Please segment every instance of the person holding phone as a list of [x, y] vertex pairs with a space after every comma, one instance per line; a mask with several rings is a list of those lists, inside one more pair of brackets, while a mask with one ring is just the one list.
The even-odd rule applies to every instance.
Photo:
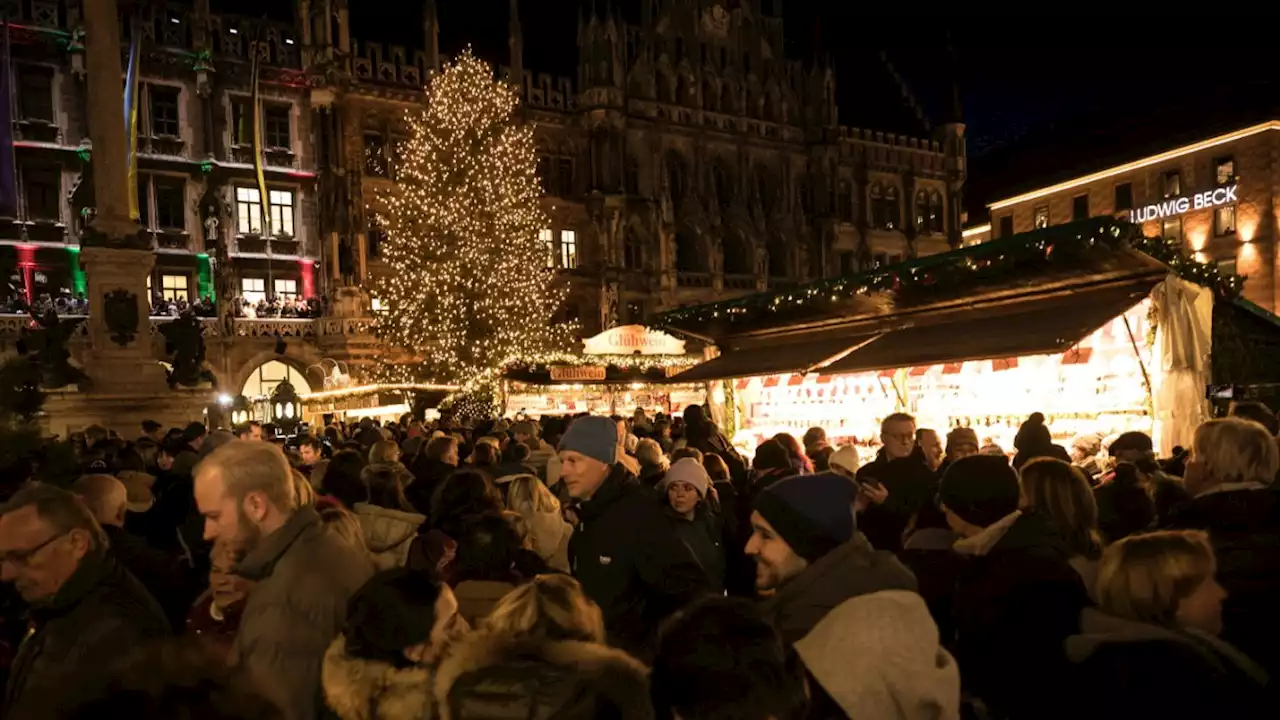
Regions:
[[930, 501], [936, 491], [937, 477], [922, 459], [914, 453], [916, 446], [916, 423], [913, 416], [903, 413], [893, 413], [881, 422], [882, 451], [873, 462], [861, 468], [856, 475], [857, 483], [868, 490], [859, 492], [859, 499], [864, 506], [859, 519], [860, 529], [876, 549], [898, 552], [902, 549], [902, 536], [910, 519], [923, 503]]

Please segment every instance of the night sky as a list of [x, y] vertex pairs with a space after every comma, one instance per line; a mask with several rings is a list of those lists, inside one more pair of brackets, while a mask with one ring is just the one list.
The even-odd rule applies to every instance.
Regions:
[[[993, 13], [939, 14], [931, 4], [887, 3], [878, 11], [873, 4], [822, 0], [784, 0], [788, 56], [804, 60], [821, 51], [836, 67], [841, 124], [922, 135], [922, 125], [888, 68], [895, 70], [920, 110], [932, 124], [944, 121], [952, 104], [952, 88], [958, 85], [968, 132], [972, 176], [967, 197], [972, 210], [1037, 174], [1087, 170], [1090, 161], [1109, 161], [1148, 144], [1160, 145], [1180, 132], [1197, 132], [1207, 124], [1233, 124], [1238, 116], [1272, 113], [1276, 70], [1266, 23], [1233, 22], [1218, 34], [1211, 13], [1202, 16], [1203, 29], [1190, 28], [1186, 16], [1157, 19], [1130, 11], [1109, 10], [1105, 17], [1082, 6], [1076, 12], [1028, 13], [1021, 19]], [[525, 68], [535, 71], [575, 75], [578, 9], [593, 0], [525, 0], [521, 4], [526, 47]], [[453, 54], [469, 44], [483, 57], [506, 63], [507, 0], [438, 0], [442, 50]], [[354, 37], [419, 47], [422, 43], [420, 0], [351, 0]], [[292, 2], [282, 0], [212, 0], [215, 8], [289, 18]]]

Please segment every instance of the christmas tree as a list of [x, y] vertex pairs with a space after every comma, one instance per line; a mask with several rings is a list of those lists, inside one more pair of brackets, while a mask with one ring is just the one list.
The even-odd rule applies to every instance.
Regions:
[[382, 256], [393, 270], [374, 288], [383, 305], [378, 330], [381, 341], [412, 361], [383, 365], [391, 380], [457, 383], [473, 394], [491, 388], [505, 364], [566, 348], [573, 328], [549, 322], [567, 293], [549, 268], [549, 250], [538, 237], [547, 221], [538, 203], [542, 192], [536, 173], [536, 155], [531, 128], [516, 118], [517, 94], [508, 84], [494, 80], [490, 67], [467, 51], [432, 78], [426, 111], [409, 114], [410, 137], [403, 145], [397, 184], [378, 217], [386, 232]]

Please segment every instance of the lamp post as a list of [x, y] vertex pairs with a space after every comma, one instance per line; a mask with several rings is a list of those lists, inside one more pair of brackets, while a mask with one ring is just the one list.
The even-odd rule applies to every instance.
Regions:
[[296, 428], [300, 421], [300, 402], [294, 387], [287, 380], [279, 383], [273, 391], [269, 402], [271, 421], [281, 429], [285, 435], [291, 435]]

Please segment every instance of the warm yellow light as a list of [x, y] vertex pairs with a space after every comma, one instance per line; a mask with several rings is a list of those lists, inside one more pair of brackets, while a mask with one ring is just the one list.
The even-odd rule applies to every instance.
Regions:
[[980, 225], [966, 228], [962, 231], [962, 237], [967, 238], [985, 233], [989, 233], [992, 227], [990, 223]]

